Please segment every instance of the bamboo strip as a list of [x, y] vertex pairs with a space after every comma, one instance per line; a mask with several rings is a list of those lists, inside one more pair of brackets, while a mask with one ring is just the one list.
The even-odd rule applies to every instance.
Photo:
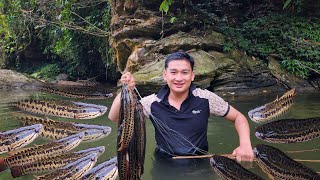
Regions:
[[[195, 159], [206, 158], [210, 158], [215, 154], [210, 154], [206, 155], [202, 155], [188, 156], [175, 156], [171, 158], [173, 159], [190, 159], [197, 158]], [[223, 156], [234, 159], [235, 157], [235, 155], [229, 154], [220, 154], [220, 156]]]
[[[189, 156], [176, 156], [171, 158], [174, 159], [193, 159], [197, 158], [195, 159], [204, 158], [210, 158], [214, 155], [212, 154], [207, 154], [209, 155], [205, 155]], [[296, 159], [292, 159], [299, 162], [320, 162], [320, 160], [310, 160]], [[221, 156], [225, 156], [232, 159], [235, 159], [235, 155], [229, 154], [221, 154]]]
[[309, 160], [297, 159], [293, 159], [293, 160], [301, 162], [320, 162], [320, 160]]
[[309, 152], [315, 152], [320, 150], [320, 149], [309, 149], [311, 150], [306, 150], [292, 151], [285, 151], [288, 153], [296, 153]]
[[[188, 156], [175, 156], [171, 158], [173, 159], [187, 159], [198, 158], [196, 159], [201, 158], [210, 158], [215, 154], [207, 154], [209, 155], [204, 155]], [[311, 149], [309, 150], [292, 151], [285, 151], [288, 153], [297, 153], [308, 152], [312, 152], [319, 151], [320, 149]], [[223, 156], [234, 159], [235, 157], [235, 155], [229, 154], [220, 154], [220, 156]], [[295, 161], [304, 161], [308, 162], [309, 161], [314, 161], [312, 160], [304, 160], [298, 159]], [[314, 160], [315, 162], [320, 161], [320, 160]]]
[[171, 158], [174, 159], [191, 159], [196, 158], [196, 159], [200, 158], [198, 159], [203, 158], [210, 158], [214, 155], [200, 155], [196, 156], [175, 156]]

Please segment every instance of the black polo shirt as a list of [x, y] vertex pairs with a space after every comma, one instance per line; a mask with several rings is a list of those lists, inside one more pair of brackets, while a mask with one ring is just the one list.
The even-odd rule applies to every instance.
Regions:
[[[189, 94], [185, 101], [181, 105], [180, 110], [177, 109], [169, 104], [168, 97], [170, 90], [168, 86], [164, 86], [156, 95], [150, 95], [149, 99], [149, 104], [142, 100], [142, 104], [148, 108], [151, 113], [150, 118], [155, 128], [155, 137], [158, 150], [169, 155], [188, 155], [203, 154], [203, 150], [208, 151], [207, 131], [209, 114], [214, 114], [222, 116], [227, 114], [229, 110], [229, 105], [218, 96], [211, 92], [197, 88], [195, 85], [190, 85]], [[217, 113], [212, 109], [215, 104], [222, 107], [217, 108]], [[211, 107], [209, 101], [211, 98]]]

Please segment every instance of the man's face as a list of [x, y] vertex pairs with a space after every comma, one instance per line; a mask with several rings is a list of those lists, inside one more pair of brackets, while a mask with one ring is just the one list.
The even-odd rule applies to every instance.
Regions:
[[164, 80], [166, 81], [169, 87], [171, 92], [178, 93], [183, 93], [188, 92], [190, 86], [192, 81], [194, 80], [194, 72], [192, 71], [190, 63], [186, 60], [172, 60], [172, 61], [168, 63], [168, 67], [164, 70], [163, 75]]

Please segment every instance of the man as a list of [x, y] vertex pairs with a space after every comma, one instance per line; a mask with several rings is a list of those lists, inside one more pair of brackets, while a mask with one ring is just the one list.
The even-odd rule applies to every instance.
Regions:
[[[197, 88], [191, 83], [194, 79], [195, 75], [193, 71], [194, 65], [194, 59], [185, 52], [179, 51], [168, 56], [165, 62], [165, 69], [163, 72], [163, 77], [167, 84], [166, 86], [162, 87], [158, 93], [142, 98], [141, 102], [153, 121], [155, 129], [155, 135], [157, 146], [156, 150], [161, 154], [168, 156], [177, 155], [198, 155], [208, 151], [207, 133], [208, 119], [209, 115], [213, 115], [220, 116], [234, 123], [237, 132], [239, 137], [239, 146], [233, 152], [237, 161], [253, 161], [254, 156], [251, 144], [249, 126], [247, 120], [244, 115], [230, 105], [217, 95], [209, 91]], [[109, 113], [109, 119], [115, 122], [119, 121], [120, 99], [120, 93], [114, 100]], [[124, 73], [121, 78], [121, 83], [127, 83], [130, 89], [134, 90], [135, 84], [133, 76], [129, 73]], [[179, 141], [178, 136], [181, 136]]]

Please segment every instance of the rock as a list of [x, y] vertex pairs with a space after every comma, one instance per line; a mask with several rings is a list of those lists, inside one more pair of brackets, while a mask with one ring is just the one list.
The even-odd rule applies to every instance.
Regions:
[[43, 84], [43, 82], [41, 82], [32, 78], [12, 70], [2, 69], [0, 69], [0, 89], [10, 89], [14, 88], [29, 89], [36, 89], [42, 86]]
[[134, 72], [138, 70], [143, 63], [143, 60], [144, 62], [146, 52], [147, 52], [145, 48], [136, 48], [128, 58], [128, 59], [125, 71], [130, 72]]
[[68, 79], [68, 75], [64, 73], [60, 73], [62, 74], [59, 74], [56, 78], [57, 81], [63, 80], [67, 80]]
[[278, 61], [271, 57], [269, 57], [267, 58], [268, 62], [268, 67], [273, 76], [274, 76], [283, 84], [287, 87], [290, 88], [296, 88], [297, 91], [314, 91], [316, 86], [312, 86], [312, 84], [302, 78], [298, 77], [288, 73], [288, 72], [283, 70], [280, 65]]
[[[195, 50], [189, 53], [195, 60], [195, 65], [194, 70], [196, 75], [194, 82], [198, 87], [205, 88], [218, 93], [231, 92], [227, 94], [235, 94], [239, 95], [244, 94], [258, 94], [268, 92], [286, 91], [286, 87], [281, 84], [279, 84], [269, 71], [266, 65], [260, 60], [250, 57], [239, 51], [234, 51], [227, 55], [214, 51], [207, 52], [202, 50]], [[135, 78], [137, 86], [140, 90], [148, 94], [157, 92], [160, 87], [165, 84], [165, 82], [162, 77], [162, 73], [164, 69], [165, 56], [162, 59], [154, 63], [151, 63], [146, 65], [133, 74]]]
[[208, 32], [208, 34], [204, 37], [195, 36], [192, 34], [181, 31], [177, 33], [162, 39], [155, 44], [157, 44], [156, 46], [158, 51], [164, 54], [168, 54], [176, 51], [182, 49], [204, 49], [217, 50], [221, 51], [224, 43], [225, 39], [223, 35], [217, 32], [213, 31]]
[[[164, 61], [168, 55], [178, 50], [188, 51], [195, 59], [195, 69], [196, 76], [194, 82], [197, 86], [211, 90], [219, 94], [234, 95], [241, 95], [260, 94], [272, 92], [284, 92], [288, 89], [296, 87], [301, 90], [314, 90], [319, 87], [319, 80], [316, 79], [312, 81], [312, 85], [307, 81], [288, 74], [288, 72], [282, 71], [277, 63], [271, 59], [268, 63], [255, 57], [246, 55], [246, 53], [237, 50], [233, 50], [228, 53], [222, 52], [228, 38], [221, 33], [214, 30], [218, 29], [215, 23], [217, 17], [213, 18], [215, 3], [208, 1], [203, 2], [193, 1], [173, 2], [170, 6], [170, 15], [160, 13], [158, 7], [154, 9], [154, 3], [161, 3], [153, 0], [149, 1], [143, 1], [119, 0], [117, 1], [112, 1], [113, 16], [111, 21], [112, 31], [111, 37], [112, 37], [111, 45], [115, 53], [114, 61], [120, 72], [127, 71], [131, 72], [135, 78], [137, 86], [141, 93], [148, 94], [157, 92], [161, 86], [165, 84], [162, 75], [164, 68]], [[170, 16], [176, 17], [173, 23], [170, 22]], [[234, 17], [241, 19], [242, 14], [236, 14]]]
[[311, 80], [310, 79], [310, 83], [315, 89], [320, 90], [320, 78], [315, 78]]
[[228, 62], [228, 65], [224, 67], [219, 69], [219, 73], [217, 73], [215, 80], [212, 81], [209, 90], [217, 92], [221, 92], [225, 91], [230, 92], [235, 92], [239, 95], [244, 94], [259, 94], [265, 91], [285, 91], [285, 87], [281, 84], [277, 84], [277, 80], [272, 76], [267, 67], [262, 61], [248, 56], [244, 53], [237, 50], [233, 50], [224, 57], [220, 58], [216, 58], [217, 63], [220, 62], [224, 62], [227, 58]]

